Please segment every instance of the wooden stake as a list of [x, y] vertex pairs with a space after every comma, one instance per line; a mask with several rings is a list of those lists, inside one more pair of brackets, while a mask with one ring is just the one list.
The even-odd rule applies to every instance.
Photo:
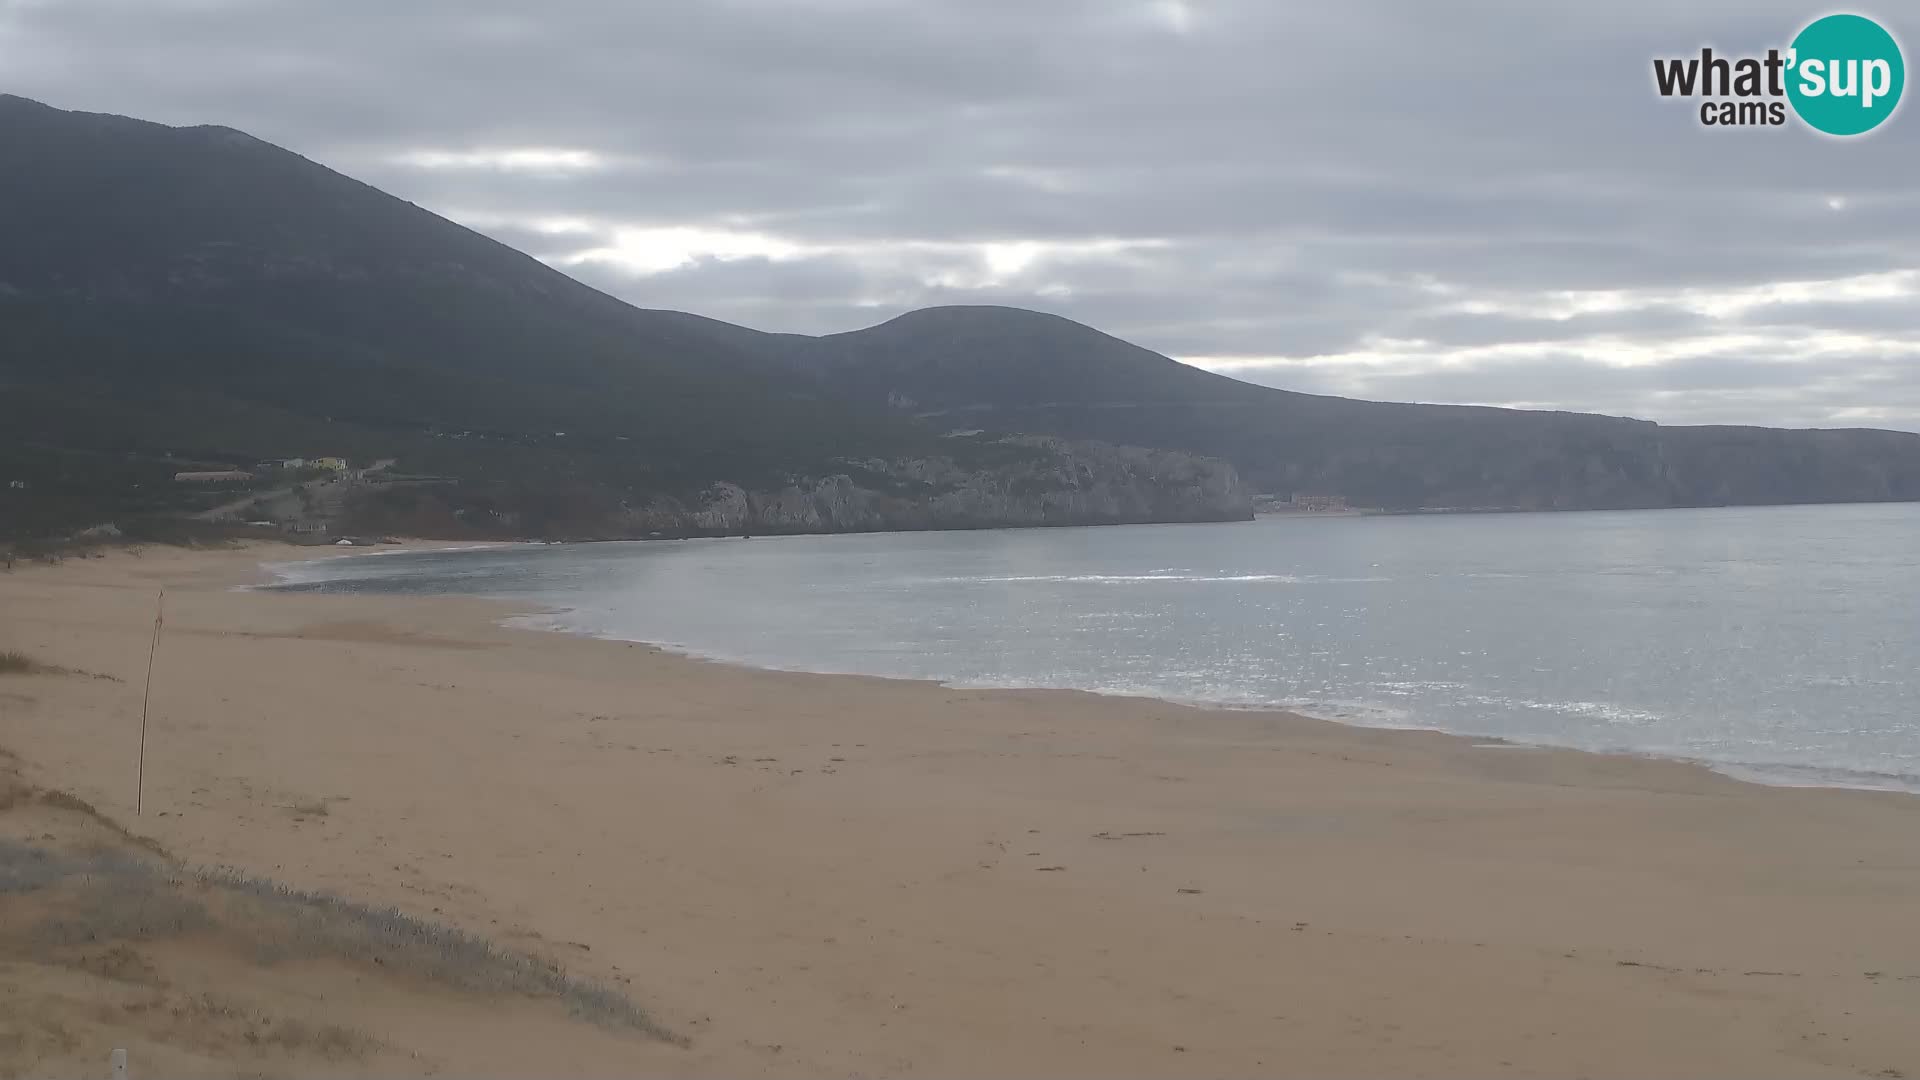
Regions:
[[140, 732], [136, 788], [136, 815], [143, 815], [144, 791], [144, 761], [154, 661], [163, 623], [164, 597], [164, 586], [158, 592], [154, 627], [150, 647], [149, 662], [146, 675]]

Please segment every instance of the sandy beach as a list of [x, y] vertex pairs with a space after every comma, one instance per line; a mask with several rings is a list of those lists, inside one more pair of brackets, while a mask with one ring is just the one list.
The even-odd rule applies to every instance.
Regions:
[[[24, 785], [70, 793], [188, 866], [223, 867], [445, 923], [624, 991], [674, 1038], [592, 1024], [530, 995], [463, 993], [335, 965], [290, 977], [172, 941], [143, 960], [181, 981], [259, 987], [259, 1001], [365, 1037], [323, 1053], [263, 1051], [217, 1032], [183, 1048], [154, 1031], [131, 1049], [152, 1075], [238, 1061], [232, 1072], [780, 1076], [1920, 1076], [1919, 798], [1900, 794], [1758, 787], [1683, 764], [1478, 744], [1446, 735], [1350, 729], [1283, 713], [1225, 712], [1064, 692], [967, 691], [920, 683], [754, 671], [691, 660], [635, 645], [501, 627], [505, 606], [469, 600], [344, 597], [240, 591], [291, 548], [200, 552], [158, 549], [0, 572], [0, 645], [65, 671], [0, 676], [0, 741]], [[104, 1039], [124, 1027], [112, 975], [59, 973], [0, 938], [0, 1067], [18, 1074], [106, 1060]], [[143, 814], [135, 815], [136, 741], [156, 590], [165, 586], [168, 610], [153, 681]]]

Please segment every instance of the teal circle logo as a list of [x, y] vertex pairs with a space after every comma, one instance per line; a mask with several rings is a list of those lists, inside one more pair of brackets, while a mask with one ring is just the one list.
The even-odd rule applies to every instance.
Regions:
[[1834, 136], [1854, 136], [1873, 130], [1892, 114], [1899, 103], [1904, 86], [1904, 60], [1898, 44], [1889, 32], [1872, 19], [1852, 14], [1836, 14], [1820, 18], [1802, 29], [1790, 46], [1787, 95], [1797, 116], [1816, 130]]

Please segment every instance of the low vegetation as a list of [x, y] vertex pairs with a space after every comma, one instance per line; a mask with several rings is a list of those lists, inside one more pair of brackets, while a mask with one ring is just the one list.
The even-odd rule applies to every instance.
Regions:
[[332, 1070], [407, 1052], [362, 1029], [353, 1008], [319, 1012], [301, 1007], [311, 973], [342, 968], [394, 991], [468, 995], [481, 1011], [503, 996], [550, 1002], [583, 1022], [680, 1046], [688, 1045], [614, 987], [571, 975], [553, 960], [497, 945], [482, 936], [400, 912], [225, 869], [188, 868], [75, 796], [35, 787], [21, 779], [13, 757], [0, 749], [0, 1001], [0, 1077], [62, 1071], [97, 1038], [143, 1039], [153, 1068], [190, 1073], [210, 1062], [286, 1065], [291, 1054]]
[[58, 675], [81, 676], [115, 682], [121, 681], [118, 677], [44, 663], [23, 652], [16, 650], [0, 650], [0, 676], [13, 675]]
[[13, 675], [42, 673], [47, 670], [45, 666], [24, 653], [14, 650], [0, 650], [0, 675]]
[[680, 1041], [617, 990], [571, 976], [556, 963], [496, 945], [474, 934], [400, 913], [227, 870], [186, 870], [140, 853], [113, 851], [64, 853], [0, 839], [0, 898], [35, 893], [53, 901], [48, 914], [7, 945], [36, 959], [57, 961], [66, 950], [114, 945], [134, 947], [213, 932], [245, 952], [254, 963], [268, 967], [301, 960], [332, 959], [467, 992], [521, 994], [557, 999], [582, 1020], [641, 1031], [667, 1041]]

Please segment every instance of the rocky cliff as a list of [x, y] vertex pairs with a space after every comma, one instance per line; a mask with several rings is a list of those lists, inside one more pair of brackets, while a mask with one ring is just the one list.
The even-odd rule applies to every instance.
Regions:
[[620, 535], [779, 533], [1013, 527], [1249, 519], [1252, 512], [1251, 494], [1230, 464], [1188, 453], [1066, 441], [1041, 437], [1015, 437], [992, 441], [1013, 460], [992, 468], [967, 468], [950, 458], [844, 461], [848, 471], [823, 477], [798, 478], [777, 490], [749, 490], [733, 483], [716, 483], [697, 500], [660, 499], [617, 516], [610, 524]]

